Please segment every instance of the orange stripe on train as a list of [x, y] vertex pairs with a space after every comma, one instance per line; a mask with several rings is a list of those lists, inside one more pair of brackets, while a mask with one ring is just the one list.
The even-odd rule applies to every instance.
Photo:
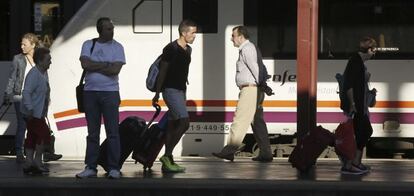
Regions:
[[[234, 100], [187, 100], [187, 106], [200, 107], [236, 107], [238, 101]], [[414, 101], [377, 101], [375, 108], [414, 108]], [[297, 101], [280, 100], [271, 100], [263, 102], [264, 107], [297, 107]], [[121, 103], [121, 107], [151, 107], [151, 100], [123, 100]], [[328, 107], [332, 108], [339, 107], [340, 105], [339, 101], [317, 101], [317, 107]], [[80, 114], [76, 109], [75, 109], [65, 111], [56, 113], [54, 115], [55, 118], [60, 118]], [[159, 101], [161, 106], [165, 106], [165, 103], [163, 101]]]

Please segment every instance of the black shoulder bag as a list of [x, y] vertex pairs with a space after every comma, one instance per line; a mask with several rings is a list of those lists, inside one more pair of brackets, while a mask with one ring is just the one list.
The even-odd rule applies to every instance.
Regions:
[[257, 55], [257, 61], [259, 74], [259, 78], [257, 79], [248, 65], [245, 66], [249, 69], [249, 70], [255, 80], [257, 85], [259, 89], [269, 96], [274, 95], [273, 89], [272, 88], [268, 86], [266, 81], [271, 77], [268, 73], [266, 67], [263, 62], [261, 53], [258, 47], [255, 46], [256, 51]]
[[[76, 88], [76, 89], [77, 107], [79, 112], [82, 113], [84, 113], [85, 112], [84, 107], [83, 95], [84, 91], [84, 79], [87, 71], [83, 70], [82, 75], [80, 79], [79, 85]], [[95, 46], [95, 44], [97, 40], [97, 38], [93, 38], [95, 39], [92, 39], [92, 46], [90, 50], [90, 54], [92, 55], [93, 50]]]

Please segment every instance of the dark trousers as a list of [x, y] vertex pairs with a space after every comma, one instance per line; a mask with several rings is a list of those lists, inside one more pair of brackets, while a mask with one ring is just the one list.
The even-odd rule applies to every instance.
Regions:
[[16, 114], [17, 124], [17, 126], [15, 138], [15, 144], [16, 154], [18, 153], [22, 153], [23, 151], [23, 145], [25, 137], [26, 131], [26, 121], [23, 117], [23, 115], [20, 110], [20, 108], [21, 102], [13, 102]]
[[108, 153], [107, 160], [109, 170], [119, 170], [120, 148], [119, 125], [119, 112], [120, 96], [118, 91], [84, 91], [84, 104], [88, 130], [87, 145], [85, 163], [89, 169], [97, 169], [97, 162], [99, 154], [100, 138], [101, 118], [103, 118], [108, 144]]
[[358, 150], [360, 150], [362, 151], [363, 149], [367, 144], [373, 132], [373, 130], [370, 121], [369, 116], [365, 114], [362, 114], [356, 113], [353, 119], [355, 135], [356, 142]]

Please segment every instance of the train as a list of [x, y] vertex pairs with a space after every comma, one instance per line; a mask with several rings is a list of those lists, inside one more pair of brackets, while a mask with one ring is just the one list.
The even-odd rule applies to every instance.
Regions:
[[[96, 20], [100, 17], [110, 17], [115, 25], [114, 38], [125, 47], [126, 62], [121, 71], [119, 77], [121, 99], [120, 112], [120, 120], [131, 115], [137, 115], [148, 120], [155, 111], [151, 104], [153, 93], [146, 89], [145, 82], [150, 64], [162, 53], [163, 46], [178, 38], [178, 24], [183, 19], [192, 19], [198, 23], [198, 31], [195, 41], [192, 45], [192, 59], [189, 72], [187, 91], [187, 104], [191, 120], [190, 127], [174, 151], [174, 156], [210, 156], [212, 152], [219, 151], [225, 144], [238, 98], [239, 90], [235, 84], [236, 62], [238, 55], [238, 49], [234, 47], [230, 39], [233, 26], [244, 25], [249, 28], [252, 42], [256, 43], [263, 55], [265, 64], [271, 77], [267, 83], [276, 93], [272, 96], [266, 96], [264, 104], [264, 115], [275, 155], [281, 157], [287, 156], [294, 145], [297, 126], [296, 41], [297, 2], [278, 0], [222, 0], [88, 0], [57, 36], [51, 48], [52, 64], [49, 70], [51, 90], [51, 101], [49, 118], [56, 138], [56, 151], [67, 157], [81, 157], [85, 155], [87, 130], [84, 114], [77, 111], [75, 88], [78, 84], [82, 71], [79, 59], [82, 42], [97, 37]], [[377, 105], [370, 109], [370, 117], [374, 131], [372, 148], [377, 147], [383, 151], [403, 149], [410, 151], [414, 149], [414, 83], [412, 75], [414, 71], [414, 63], [410, 56], [414, 51], [414, 45], [409, 38], [414, 29], [414, 22], [402, 15], [413, 15], [409, 10], [414, 7], [414, 3], [406, 0], [387, 1], [327, 0], [319, 0], [319, 34], [317, 88], [317, 124], [334, 131], [338, 124], [346, 119], [339, 107], [338, 85], [334, 75], [344, 71], [349, 56], [358, 49], [358, 39], [368, 35], [374, 37], [378, 41], [379, 51], [375, 58], [366, 63], [368, 70], [371, 74], [370, 88], [377, 88]], [[240, 155], [254, 154], [256, 149], [250, 129], [245, 140], [245, 150]], [[104, 126], [101, 130], [101, 141], [105, 138]], [[167, 107], [161, 102], [163, 112], [167, 111]]]

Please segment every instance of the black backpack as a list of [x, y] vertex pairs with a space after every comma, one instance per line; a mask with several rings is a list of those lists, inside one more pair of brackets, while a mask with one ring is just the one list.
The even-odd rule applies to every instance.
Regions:
[[271, 77], [268, 73], [267, 69], [263, 62], [260, 50], [256, 47], [256, 49], [258, 57], [259, 73], [258, 82], [259, 86], [266, 85], [267, 80], [271, 78]]

